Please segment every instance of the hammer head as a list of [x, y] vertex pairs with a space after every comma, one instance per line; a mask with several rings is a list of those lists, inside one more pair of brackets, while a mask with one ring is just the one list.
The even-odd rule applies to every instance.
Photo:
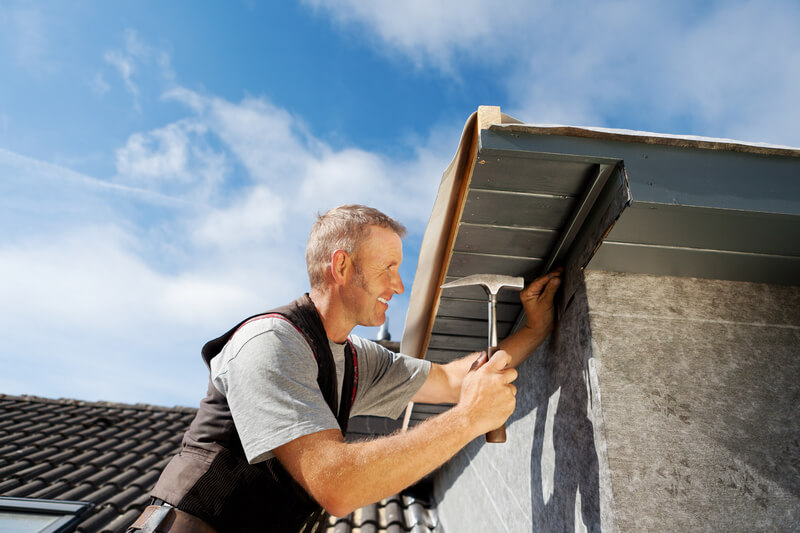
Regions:
[[441, 288], [449, 288], [476, 285], [482, 285], [489, 295], [496, 295], [501, 288], [508, 288], [520, 290], [524, 287], [524, 278], [503, 275], [489, 274], [474, 274], [442, 285]]

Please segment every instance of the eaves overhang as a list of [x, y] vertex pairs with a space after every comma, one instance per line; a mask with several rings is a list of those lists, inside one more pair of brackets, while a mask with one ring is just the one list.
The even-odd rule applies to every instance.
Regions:
[[[442, 290], [441, 284], [467, 275], [484, 273], [523, 276], [528, 282], [556, 264], [568, 267], [558, 299], [561, 310], [569, 303], [575, 278], [568, 271], [585, 268], [707, 278], [790, 284], [800, 284], [800, 149], [719, 139], [674, 136], [625, 131], [523, 124], [492, 107], [482, 107], [467, 120], [455, 158], [445, 172], [423, 240], [400, 351], [444, 363], [486, 346], [487, 316], [485, 293], [478, 287]], [[514, 292], [500, 292], [497, 316], [501, 339], [520, 325], [522, 308]], [[417, 405], [407, 423], [438, 413], [446, 407]]]

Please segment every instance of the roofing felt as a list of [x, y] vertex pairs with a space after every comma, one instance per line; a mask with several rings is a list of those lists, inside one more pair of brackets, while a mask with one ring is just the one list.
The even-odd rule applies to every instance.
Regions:
[[[0, 496], [91, 502], [95, 507], [83, 516], [75, 531], [89, 533], [121, 533], [137, 518], [149, 501], [149, 493], [165, 465], [180, 448], [181, 439], [197, 410], [185, 407], [165, 407], [18, 396], [0, 395]], [[389, 498], [342, 518], [331, 518], [328, 531], [345, 532], [353, 530], [365, 532], [434, 531], [436, 524], [435, 515], [418, 491]], [[376, 419], [354, 420], [354, 427], [361, 436], [388, 428]]]

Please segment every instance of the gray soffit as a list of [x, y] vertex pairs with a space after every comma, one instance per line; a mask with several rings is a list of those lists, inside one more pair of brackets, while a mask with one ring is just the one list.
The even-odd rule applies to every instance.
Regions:
[[[800, 150], [714, 139], [688, 138], [642, 133], [522, 124], [492, 107], [481, 107], [467, 122], [455, 158], [445, 172], [422, 245], [401, 348], [404, 353], [421, 354], [432, 361], [444, 363], [487, 346], [487, 308], [485, 292], [479, 287], [440, 290], [439, 285], [467, 275], [483, 273], [523, 276], [528, 281], [559, 264], [571, 269], [590, 268], [617, 271], [800, 285]], [[501, 338], [519, 326], [522, 316], [517, 294], [501, 290], [498, 307], [498, 334]], [[408, 426], [441, 411], [441, 407], [416, 405], [405, 414]], [[566, 276], [557, 302], [561, 311], [570, 302], [573, 280]]]
[[590, 269], [783, 284], [800, 284], [800, 149], [723, 140], [666, 136], [645, 133], [589, 130], [578, 128], [495, 124], [481, 132], [481, 147], [511, 153], [554, 153], [575, 157], [603, 157], [619, 160], [624, 167], [631, 191], [632, 204], [623, 214], [590, 264]]

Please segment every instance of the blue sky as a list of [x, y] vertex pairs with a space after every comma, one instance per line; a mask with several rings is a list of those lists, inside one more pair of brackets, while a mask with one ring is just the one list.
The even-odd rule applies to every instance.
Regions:
[[[342, 203], [368, 203], [398, 218], [409, 227], [402, 273], [410, 289], [419, 245], [441, 175], [454, 152], [465, 120], [480, 105], [495, 105], [524, 122], [611, 127], [800, 146], [800, 4], [794, 1], [660, 2], [453, 1], [149, 2], [21, 2], [5, 0], [0, 5], [0, 316], [1, 393], [172, 405], [196, 405], [204, 393], [208, 374], [198, 354], [203, 343], [247, 315], [284, 303], [308, 289], [302, 251], [315, 214]], [[400, 339], [409, 292], [392, 300], [390, 332]]]

